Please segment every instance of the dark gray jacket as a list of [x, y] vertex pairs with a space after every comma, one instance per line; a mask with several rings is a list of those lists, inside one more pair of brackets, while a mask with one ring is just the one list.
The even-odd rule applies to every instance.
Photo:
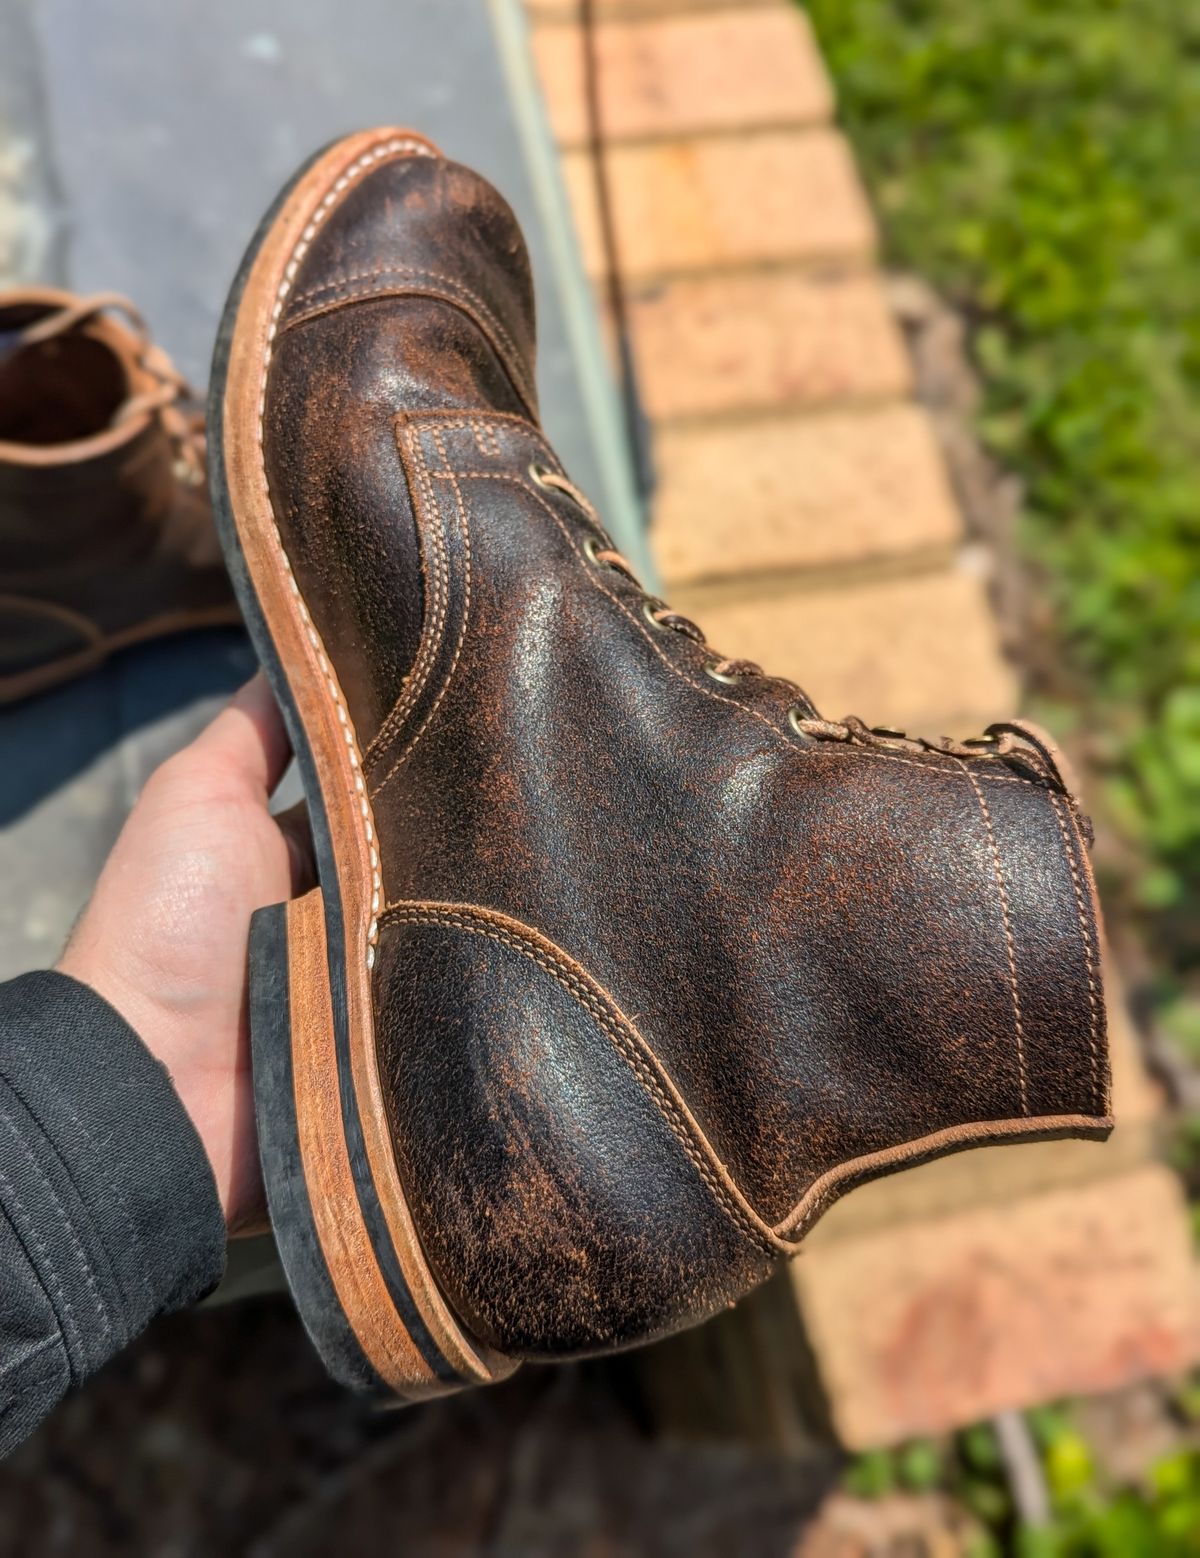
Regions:
[[0, 1455], [8, 1452], [29, 1433], [60, 1399], [137, 1336], [156, 1315], [188, 1305], [213, 1287], [224, 1269], [225, 1230], [211, 1169], [166, 1071], [118, 1014], [92, 990], [63, 975], [47, 971], [0, 984]]

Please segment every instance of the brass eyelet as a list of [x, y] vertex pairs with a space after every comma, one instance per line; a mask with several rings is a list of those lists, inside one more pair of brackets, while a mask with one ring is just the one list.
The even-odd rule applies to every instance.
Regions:
[[599, 545], [594, 537], [586, 536], [583, 541], [583, 551], [588, 560], [593, 566], [600, 567], [606, 566], [598, 556]]
[[788, 723], [793, 731], [798, 735], [807, 737], [808, 733], [804, 730], [801, 723], [803, 716], [798, 705], [792, 705], [787, 712]]
[[544, 489], [548, 489], [550, 485], [545, 478], [553, 474], [552, 470], [542, 462], [532, 461], [528, 467], [528, 474], [536, 484]]
[[668, 633], [673, 631], [669, 625], [659, 620], [655, 614], [656, 608], [654, 602], [647, 600], [643, 605], [642, 610], [644, 618], [652, 628], [661, 633]]
[[723, 673], [716, 669], [716, 663], [710, 662], [705, 665], [705, 673], [713, 680], [724, 685], [735, 685], [743, 679], [740, 674]]

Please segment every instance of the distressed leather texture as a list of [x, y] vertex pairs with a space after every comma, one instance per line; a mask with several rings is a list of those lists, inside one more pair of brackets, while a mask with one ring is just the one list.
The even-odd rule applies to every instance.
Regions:
[[652, 619], [638, 585], [601, 557], [609, 544], [586, 507], [544, 475], [562, 472], [535, 419], [531, 276], [515, 218], [482, 178], [432, 156], [399, 156], [363, 176], [307, 249], [281, 321], [268, 383], [264, 445], [273, 504], [299, 586], [344, 690], [363, 753], [385, 884], [373, 988], [379, 1057], [397, 1162], [425, 1252], [448, 1300], [478, 1339], [515, 1357], [560, 1357], [640, 1342], [713, 1314], [763, 1278], [837, 1195], [859, 1180], [949, 1148], [1037, 1134], [1105, 1134], [1109, 1085], [1095, 905], [1078, 810], [1053, 769], [1030, 751], [968, 757], [868, 739], [818, 740], [788, 723], [797, 691], [766, 676], [714, 681], [712, 649]]
[[119, 426], [113, 421], [125, 399], [149, 388], [134, 337], [112, 318], [88, 318], [70, 335], [4, 352], [5, 337], [77, 300], [43, 290], [27, 298], [12, 293], [0, 309], [0, 697], [6, 690], [5, 678], [20, 679], [93, 651], [97, 661], [114, 638], [187, 626], [190, 621], [239, 621], [215, 532], [207, 492], [201, 480], [183, 481], [178, 474], [179, 454], [159, 415], [149, 411]]

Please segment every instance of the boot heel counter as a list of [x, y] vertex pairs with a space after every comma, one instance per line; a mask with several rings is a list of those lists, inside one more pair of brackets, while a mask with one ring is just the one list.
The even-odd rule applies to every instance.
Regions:
[[451, 1303], [480, 1340], [514, 1357], [559, 1358], [633, 1345], [712, 1315], [758, 1283], [771, 1269], [773, 1253], [687, 1148], [686, 1139], [598, 1006], [544, 953], [538, 941], [513, 931], [512, 922], [479, 918], [453, 907], [413, 906], [385, 923], [375, 976], [386, 984], [390, 1031], [380, 1035], [382, 1070], [398, 1166], [427, 1258]]

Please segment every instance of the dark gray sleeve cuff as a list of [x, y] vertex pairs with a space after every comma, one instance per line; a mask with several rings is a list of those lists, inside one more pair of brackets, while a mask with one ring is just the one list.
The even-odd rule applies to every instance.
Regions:
[[43, 1405], [20, 1399], [22, 1371], [8, 1372], [21, 1354], [36, 1346], [42, 1374], [57, 1355], [65, 1386], [78, 1383], [134, 1338], [155, 1315], [187, 1305], [211, 1290], [224, 1270], [226, 1233], [212, 1173], [202, 1146], [165, 1070], [116, 1011], [91, 989], [60, 973], [42, 971], [0, 985], [0, 1221], [5, 1241], [19, 1251], [22, 1280], [5, 1281], [0, 1328], [0, 1413], [36, 1422], [62, 1387]]

